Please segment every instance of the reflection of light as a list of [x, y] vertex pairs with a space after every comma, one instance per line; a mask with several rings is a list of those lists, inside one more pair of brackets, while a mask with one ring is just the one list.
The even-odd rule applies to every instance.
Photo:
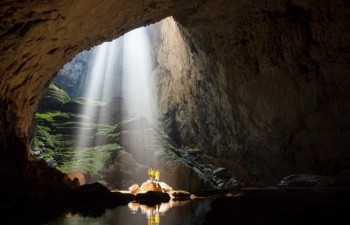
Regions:
[[159, 225], [160, 223], [160, 215], [163, 214], [173, 207], [187, 204], [190, 200], [180, 201], [171, 200], [168, 202], [153, 206], [149, 206], [141, 204], [134, 202], [129, 202], [128, 207], [133, 214], [137, 213], [139, 208], [140, 209], [140, 213], [146, 215], [147, 220], [149, 225]]
[[128, 204], [128, 208], [132, 211], [133, 214], [137, 213], [138, 210], [140, 206], [140, 204], [135, 202], [131, 202]]
[[160, 223], [160, 217], [159, 213], [157, 213], [147, 218], [148, 222], [148, 225], [159, 225]]

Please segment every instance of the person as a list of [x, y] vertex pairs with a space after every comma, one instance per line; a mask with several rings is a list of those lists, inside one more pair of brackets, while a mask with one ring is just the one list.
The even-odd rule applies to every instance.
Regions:
[[158, 169], [155, 174], [155, 180], [158, 182], [160, 178], [160, 172]]
[[154, 181], [156, 176], [156, 171], [152, 169], [152, 173], [151, 171], [152, 177], [152, 181]]
[[152, 179], [153, 175], [152, 177], [153, 173], [153, 169], [151, 167], [148, 171], [148, 175], [150, 180], [153, 181], [153, 177]]

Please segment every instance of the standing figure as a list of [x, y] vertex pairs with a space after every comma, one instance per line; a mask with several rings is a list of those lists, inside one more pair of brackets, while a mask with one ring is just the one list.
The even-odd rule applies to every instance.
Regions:
[[150, 180], [153, 181], [153, 170], [151, 167], [148, 171], [148, 175]]
[[159, 181], [160, 177], [160, 172], [158, 169], [155, 173], [155, 180], [158, 181]]
[[152, 181], [154, 181], [156, 176], [156, 172], [153, 168], [151, 172], [152, 176]]

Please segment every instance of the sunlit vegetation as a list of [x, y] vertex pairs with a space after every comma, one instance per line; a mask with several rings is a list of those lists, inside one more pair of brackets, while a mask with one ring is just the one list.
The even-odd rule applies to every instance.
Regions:
[[[114, 140], [118, 137], [118, 133], [114, 133], [117, 129], [115, 128], [122, 125], [118, 124], [116, 125], [96, 124], [81, 124], [78, 119], [79, 115], [70, 113], [54, 112], [47, 112], [45, 113], [37, 113], [36, 118], [38, 122], [38, 127], [36, 137], [33, 144], [33, 153], [38, 159], [43, 159], [53, 166], [57, 167], [64, 172], [77, 171], [81, 171], [92, 174], [97, 173], [104, 167], [106, 160], [110, 159], [112, 152], [121, 148]], [[74, 141], [77, 130], [82, 127], [91, 130], [92, 136], [88, 136], [85, 138], [90, 139], [98, 137], [105, 137], [105, 144], [98, 146], [74, 147]], [[79, 160], [74, 160], [74, 155], [78, 155], [81, 156]]]

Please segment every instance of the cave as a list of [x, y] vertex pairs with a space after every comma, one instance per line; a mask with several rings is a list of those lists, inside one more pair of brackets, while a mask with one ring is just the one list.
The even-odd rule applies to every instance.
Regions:
[[[183, 150], [177, 155], [204, 155], [218, 163], [218, 167], [228, 170], [244, 186], [227, 191], [206, 189], [203, 182], [188, 183], [180, 188], [194, 192], [198, 195], [214, 193], [220, 197], [211, 202], [203, 224], [230, 224], [235, 217], [238, 224], [292, 224], [297, 223], [320, 224], [339, 223], [345, 218], [350, 201], [349, 183], [350, 173], [350, 101], [349, 55], [350, 19], [349, 1], [343, 0], [276, 0], [268, 1], [246, 0], [193, 0], [97, 1], [15, 1], [5, 0], [0, 3], [1, 9], [0, 50], [1, 54], [0, 109], [0, 175], [2, 179], [0, 204], [1, 216], [13, 215], [5, 222], [17, 225], [16, 211], [33, 219], [27, 224], [38, 224], [62, 213], [68, 208], [94, 215], [102, 209], [132, 201], [132, 196], [123, 197], [118, 194], [113, 194], [104, 186], [95, 183], [81, 186], [64, 173], [37, 159], [32, 150], [37, 128], [36, 112], [41, 99], [59, 71], [79, 53], [122, 36], [137, 28], [152, 25], [170, 16], [174, 19], [169, 26], [177, 30], [176, 35], [163, 36], [157, 63], [158, 73], [162, 75], [158, 80], [157, 87], [160, 92], [159, 103], [163, 121], [168, 123], [168, 134], [174, 144]], [[175, 182], [180, 179], [195, 180], [193, 169], [187, 169], [172, 177]], [[200, 224], [194, 221], [187, 224]]]

